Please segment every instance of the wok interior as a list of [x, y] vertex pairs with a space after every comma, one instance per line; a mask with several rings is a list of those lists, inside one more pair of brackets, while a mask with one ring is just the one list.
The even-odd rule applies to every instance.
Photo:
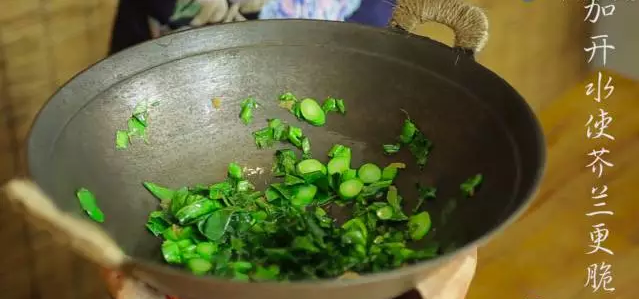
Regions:
[[[310, 139], [314, 156], [324, 162], [329, 148], [337, 142], [353, 148], [353, 168], [365, 161], [383, 166], [392, 162], [404, 162], [410, 167], [399, 174], [398, 187], [408, 210], [416, 204], [415, 183], [437, 186], [439, 198], [423, 206], [432, 214], [433, 226], [430, 236], [446, 246], [460, 247], [482, 236], [504, 221], [524, 200], [519, 192], [521, 152], [512, 135], [535, 133], [525, 128], [527, 119], [502, 117], [513, 107], [491, 105], [468, 90], [423, 68], [370, 54], [343, 49], [328, 50], [318, 46], [289, 46], [281, 45], [238, 48], [205, 53], [173, 61], [141, 72], [124, 80], [95, 97], [72, 118], [58, 137], [46, 165], [37, 166], [47, 171], [49, 179], [38, 181], [62, 209], [83, 214], [73, 193], [79, 186], [94, 191], [106, 216], [104, 227], [129, 255], [147, 259], [158, 259], [160, 242], [146, 230], [145, 223], [149, 212], [157, 208], [158, 201], [142, 187], [141, 182], [148, 181], [175, 188], [200, 183], [208, 184], [225, 179], [227, 163], [234, 161], [251, 169], [262, 168], [265, 172], [250, 178], [261, 187], [269, 177], [275, 149], [257, 150], [250, 133], [265, 126], [267, 118], [279, 118], [301, 126]], [[313, 127], [297, 122], [289, 112], [277, 106], [277, 96], [286, 91], [320, 100], [328, 96], [344, 98], [348, 111], [347, 115], [329, 114], [326, 127]], [[418, 171], [413, 158], [405, 151], [395, 156], [384, 156], [380, 145], [395, 141], [405, 116], [400, 108], [406, 110], [434, 145], [425, 171]], [[123, 129], [134, 108], [139, 101], [160, 102], [149, 110], [149, 145], [137, 140], [126, 151], [115, 151], [114, 140], [116, 130]], [[238, 120], [239, 101], [253, 95], [262, 106], [254, 112], [254, 123], [246, 127]], [[474, 198], [460, 198], [459, 184], [476, 173], [484, 174], [484, 183]], [[442, 219], [442, 210], [453, 197], [458, 205], [448, 219]], [[211, 100], [216, 97], [222, 98], [220, 110], [214, 109]], [[510, 93], [493, 92], [495, 97], [513, 97]], [[509, 99], [494, 100], [503, 103]]]

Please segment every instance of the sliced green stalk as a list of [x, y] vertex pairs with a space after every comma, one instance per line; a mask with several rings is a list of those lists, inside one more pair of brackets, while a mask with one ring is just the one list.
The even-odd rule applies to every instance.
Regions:
[[348, 157], [343, 156], [339, 156], [330, 160], [328, 164], [327, 165], [327, 170], [329, 175], [335, 174], [338, 173], [342, 173], [350, 169], [350, 158]]
[[229, 177], [234, 179], [238, 179], [238, 180], [242, 178], [242, 168], [237, 164], [233, 162], [228, 165], [228, 175]]
[[411, 216], [408, 221], [407, 225], [409, 234], [411, 238], [416, 241], [421, 239], [427, 234], [431, 227], [431, 220], [430, 216], [428, 212], [425, 211], [418, 214]]
[[348, 169], [342, 173], [342, 178], [341, 176], [342, 181], [346, 181], [348, 180], [357, 178], [357, 170], [352, 169]]
[[218, 247], [216, 244], [209, 242], [201, 242], [196, 245], [195, 252], [200, 255], [203, 259], [211, 260], [214, 254], [218, 251]]
[[297, 164], [297, 172], [300, 174], [307, 174], [315, 172], [320, 172], [325, 175], [327, 172], [326, 167], [319, 161], [315, 159], [307, 159], [302, 161]]
[[301, 142], [301, 146], [302, 152], [305, 158], [310, 158], [311, 154], [311, 146], [309, 138], [308, 138], [305, 136], [303, 136]]
[[398, 173], [398, 169], [403, 169], [407, 166], [403, 163], [391, 163], [383, 169], [382, 174], [382, 180], [394, 180]]
[[128, 148], [129, 142], [130, 142], [129, 137], [128, 131], [118, 130], [116, 133], [115, 141], [116, 145], [116, 149], [124, 149]]
[[385, 154], [390, 155], [397, 153], [401, 148], [401, 144], [397, 143], [398, 144], [384, 144], [383, 146], [383, 150]]
[[333, 158], [340, 157], [346, 157], [351, 160], [352, 154], [352, 150], [348, 147], [339, 144], [335, 144], [330, 150], [328, 154], [328, 156]]
[[379, 219], [383, 220], [387, 220], [392, 218], [393, 214], [393, 208], [390, 206], [386, 205], [376, 210], [376, 214]]
[[313, 200], [317, 192], [318, 188], [314, 185], [309, 184], [307, 185], [300, 185], [295, 187], [294, 195], [292, 199], [291, 203], [296, 206], [306, 206], [310, 204]]
[[356, 178], [352, 179], [342, 182], [339, 187], [339, 194], [342, 198], [349, 199], [356, 197], [361, 191], [364, 185], [362, 181]]
[[379, 181], [382, 177], [382, 172], [380, 168], [376, 165], [372, 163], [366, 163], [359, 168], [358, 172], [358, 176], [363, 183], [368, 184], [373, 183]]
[[306, 98], [300, 102], [300, 108], [301, 114], [306, 121], [315, 126], [320, 126], [325, 125], [326, 117], [324, 112], [320, 106], [314, 99]]
[[188, 260], [187, 265], [187, 266], [192, 273], [196, 275], [203, 275], [210, 271], [211, 270], [213, 266], [211, 262], [205, 259], [201, 258], [196, 258]]
[[181, 264], [182, 262], [182, 258], [181, 256], [180, 249], [177, 243], [173, 241], [167, 240], [168, 241], [164, 241], [161, 248], [162, 254], [166, 262], [170, 264]]

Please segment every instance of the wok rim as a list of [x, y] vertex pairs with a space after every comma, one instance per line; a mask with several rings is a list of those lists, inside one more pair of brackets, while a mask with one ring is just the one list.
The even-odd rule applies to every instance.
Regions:
[[[129, 261], [125, 262], [124, 269], [128, 265], [135, 269], [137, 265], [173, 276], [204, 282], [213, 282], [238, 285], [257, 285], [276, 288], [307, 288], [312, 287], [337, 288], [348, 286], [364, 285], [386, 280], [394, 280], [408, 276], [412, 277], [419, 276], [420, 272], [429, 273], [424, 269], [434, 269], [447, 263], [461, 254], [473, 248], [479, 248], [517, 221], [528, 209], [539, 193], [542, 179], [546, 171], [547, 153], [545, 139], [542, 126], [532, 108], [519, 92], [500, 76], [471, 58], [471, 63], [482, 69], [486, 76], [490, 76], [499, 81], [505, 87], [510, 89], [516, 97], [512, 99], [520, 102], [525, 113], [522, 117], [526, 117], [530, 123], [529, 126], [535, 135], [530, 137], [536, 142], [539, 163], [533, 177], [525, 191], [521, 203], [506, 219], [480, 237], [453, 251], [440, 255], [435, 258], [422, 261], [399, 268], [382, 272], [361, 274], [359, 278], [344, 280], [340, 280], [336, 278], [285, 282], [251, 282], [235, 281], [212, 276], [198, 276], [173, 268], [166, 264], [129, 256]], [[63, 90], [67, 89], [69, 84], [93, 71], [96, 66], [108, 64], [116, 57], [125, 57], [130, 54], [137, 53], [146, 48], [157, 46], [159, 42], [166, 41], [171, 42], [172, 37], [193, 35], [199, 32], [232, 27], [250, 27], [243, 30], [259, 29], [259, 24], [270, 23], [284, 23], [288, 26], [294, 26], [300, 23], [313, 23], [320, 27], [330, 23], [334, 26], [369, 31], [383, 38], [388, 35], [421, 40], [428, 47], [444, 47], [452, 49], [444, 44], [423, 36], [382, 28], [353, 23], [323, 20], [295, 19], [280, 19], [276, 20], [257, 20], [219, 24], [175, 32], [166, 35], [159, 38], [146, 41], [105, 57], [86, 67], [68, 80], [55, 90], [36, 114], [32, 122], [27, 138], [26, 148], [27, 158], [27, 174], [38, 185], [34, 175], [34, 153], [40, 150], [34, 144], [34, 140], [46, 126], [42, 121], [42, 116], [48, 113]], [[127, 77], [119, 80], [114, 85], [127, 79]]]

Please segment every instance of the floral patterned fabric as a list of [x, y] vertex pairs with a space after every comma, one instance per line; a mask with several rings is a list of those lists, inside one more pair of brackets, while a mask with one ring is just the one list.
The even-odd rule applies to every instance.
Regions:
[[379, 27], [388, 26], [396, 0], [119, 0], [118, 10], [112, 33], [110, 54], [172, 31], [186, 29], [211, 24], [259, 19], [285, 19], [289, 18], [308, 19], [317, 19], [352, 22]]
[[265, 4], [259, 15], [259, 19], [315, 19], [337, 21], [344, 21], [354, 13], [360, 6], [362, 0], [271, 0]]

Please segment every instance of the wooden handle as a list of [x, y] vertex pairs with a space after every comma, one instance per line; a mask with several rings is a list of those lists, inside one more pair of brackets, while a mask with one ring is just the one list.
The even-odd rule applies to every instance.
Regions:
[[423, 299], [464, 299], [467, 293], [471, 282], [474, 276], [477, 263], [477, 249], [473, 248], [468, 253], [460, 255], [443, 266], [431, 275], [420, 281], [416, 284], [416, 288]]
[[25, 180], [12, 180], [5, 187], [5, 191], [9, 200], [17, 209], [25, 215], [28, 221], [41, 228], [50, 232], [54, 238], [68, 244], [74, 251], [101, 266], [112, 269], [116, 269], [126, 261], [127, 257], [111, 237], [103, 230], [95, 224], [86, 220], [77, 218], [67, 213], [60, 211], [48, 197], [33, 183]]
[[467, 3], [463, 0], [398, 0], [391, 24], [411, 32], [419, 25], [429, 22], [436, 22], [447, 26], [453, 30], [455, 34], [454, 46], [470, 50], [476, 53], [482, 50], [488, 39], [488, 20], [486, 14], [479, 8]]

